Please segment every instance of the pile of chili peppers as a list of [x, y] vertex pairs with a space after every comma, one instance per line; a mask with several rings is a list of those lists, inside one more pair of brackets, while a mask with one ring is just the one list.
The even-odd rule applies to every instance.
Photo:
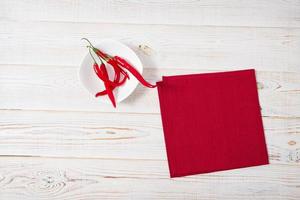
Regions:
[[[154, 88], [157, 86], [151, 84], [145, 80], [141, 74], [130, 64], [124, 59], [118, 56], [113, 56], [109, 55], [97, 48], [93, 46], [91, 42], [85, 38], [81, 38], [89, 43], [87, 47], [92, 58], [94, 62], [93, 64], [93, 68], [98, 78], [104, 82], [105, 90], [99, 92], [94, 96], [97, 97], [107, 95], [110, 99], [114, 107], [116, 107], [116, 103], [114, 95], [113, 90], [122, 85], [128, 80], [130, 79], [128, 72], [134, 76], [140, 83], [149, 88]], [[110, 65], [113, 68], [114, 76], [113, 80], [110, 80], [107, 69]], [[92, 51], [97, 55], [100, 61], [100, 67], [96, 60], [92, 54]]]

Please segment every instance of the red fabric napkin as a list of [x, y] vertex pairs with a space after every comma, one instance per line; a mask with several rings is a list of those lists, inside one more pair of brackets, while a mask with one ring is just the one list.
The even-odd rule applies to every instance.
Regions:
[[157, 82], [160, 105], [170, 176], [174, 177], [246, 167], [269, 164], [258, 97], [255, 75], [255, 71], [251, 69], [238, 71], [213, 73], [163, 77], [162, 82]]

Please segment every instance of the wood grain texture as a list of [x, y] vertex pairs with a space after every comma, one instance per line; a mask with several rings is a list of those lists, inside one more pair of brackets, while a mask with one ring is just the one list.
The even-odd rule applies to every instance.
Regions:
[[[80, 84], [77, 75], [78, 71], [78, 67], [42, 66], [0, 65], [0, 90], [1, 96], [0, 103], [0, 109], [16, 109], [39, 110], [58, 110], [81, 111], [104, 112], [120, 112], [143, 113], [159, 113], [159, 104], [156, 89], [147, 89], [139, 85], [136, 91], [125, 101], [118, 105], [118, 109], [114, 109], [112, 106], [101, 103], [84, 89]], [[300, 96], [300, 73], [268, 72], [257, 71], [258, 86], [263, 116], [300, 117], [300, 104], [299, 100]], [[152, 82], [160, 80], [162, 75], [186, 74], [191, 73], [208, 72], [212, 69], [203, 70], [205, 69], [165, 69], [161, 68], [157, 69], [149, 69], [147, 68], [144, 73], [145, 78]]]
[[79, 66], [85, 54], [87, 54], [86, 43], [80, 39], [86, 36], [96, 43], [103, 38], [110, 38], [117, 39], [123, 42], [133, 49], [140, 57], [145, 67], [149, 68], [206, 69], [223, 70], [240, 69], [253, 67], [258, 70], [267, 71], [300, 72], [300, 61], [298, 58], [300, 54], [300, 28], [267, 28], [243, 27], [179, 26], [157, 25], [136, 25], [92, 23], [48, 22], [22, 22], [0, 21], [0, 40], [1, 44], [0, 53], [0, 64], [44, 65], [67, 66]]
[[148, 0], [144, 1], [132, 0], [99, 0], [101, 1], [94, 0], [90, 1], [78, 0], [56, 1], [46, 0], [27, 0], [23, 1], [13, 0], [1, 1], [0, 5], [2, 11], [0, 17], [0, 19], [23, 21], [52, 21], [59, 22], [63, 21], [74, 22], [95, 22], [137, 24], [167, 24], [198, 25], [236, 26], [291, 27], [300, 27], [300, 4], [299, 0], [275, 0], [271, 1], [265, 0], [240, 1], [234, 0], [203, 0], [199, 1], [193, 0]]
[[[160, 114], [133, 114], [125, 113], [121, 114], [113, 113], [65, 112], [27, 111], [8, 111], [0, 111], [0, 155], [16, 156], [69, 157], [81, 158], [132, 159], [157, 160], [166, 160], [166, 156]], [[272, 163], [294, 164], [299, 165], [300, 159], [300, 139], [299, 130], [300, 124], [298, 119], [283, 118], [263, 117], [264, 125], [270, 159]]]
[[[300, 61], [300, 0], [277, 0], [273, 1], [261, 0], [246, 1], [228, 0], [168, 0], [164, 1], [154, 0], [139, 1], [135, 0], [102, 0], [98, 1], [68, 0], [59, 1], [43, 0], [0, 0], [0, 200], [36, 200], [147, 199], [191, 199], [212, 200], [216, 199], [237, 200], [255, 199], [296, 200], [300, 199]], [[117, 110], [100, 103], [88, 94], [80, 84], [77, 75], [79, 66], [83, 57], [87, 52], [82, 37], [87, 37], [96, 43], [103, 38], [111, 38], [119, 40], [133, 49], [141, 59], [145, 67], [144, 74], [147, 80], [154, 82], [161, 79], [161, 75], [171, 75], [255, 68], [266, 139], [271, 165], [170, 179], [168, 175], [168, 168], [156, 90], [145, 89], [141, 86], [127, 99], [119, 105]]]
[[92, 159], [79, 159], [21, 158], [0, 158], [0, 199], [22, 199], [26, 200], [39, 199], [50, 199], [54, 200], [67, 199], [80, 199], [84, 200], [99, 199], [205, 199], [209, 200], [214, 199], [224, 199], [228, 200], [235, 199], [254, 199], [297, 200], [300, 194], [299, 186], [300, 182], [299, 167], [286, 165], [273, 165], [247, 168], [188, 177], [171, 179], [168, 176], [167, 162], [163, 161]]

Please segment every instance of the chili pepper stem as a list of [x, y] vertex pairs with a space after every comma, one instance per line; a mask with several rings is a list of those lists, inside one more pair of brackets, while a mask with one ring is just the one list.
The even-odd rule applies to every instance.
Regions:
[[[87, 47], [89, 50], [89, 52], [94, 62], [97, 63], [93, 55], [92, 56], [91, 48], [95, 54], [96, 54], [96, 53], [93, 48], [92, 46], [87, 46]], [[107, 65], [107, 61], [101, 57], [98, 56], [99, 59], [102, 65], [102, 63], [106, 65]]]
[[[92, 45], [92, 43], [86, 38], [81, 38], [81, 40], [85, 40], [90, 44], [86, 47], [91, 48], [92, 48], [92, 49], [96, 54], [96, 52], [98, 49]], [[113, 58], [109, 55], [105, 55], [109, 58], [108, 59], [104, 58], [103, 58], [106, 62], [107, 60]]]
[[92, 54], [91, 50], [90, 49], [89, 47], [89, 52], [95, 64], [96, 63], [97, 63], [93, 55]]
[[[108, 64], [106, 60], [99, 56], [97, 57], [100, 59], [101, 63], [104, 63], [106, 67], [107, 63]], [[95, 52], [95, 51], [94, 50], [94, 52]]]
[[90, 41], [86, 38], [81, 38], [81, 40], [85, 40], [89, 43], [92, 48], [95, 48]]
[[100, 50], [96, 48], [93, 48], [92, 46], [93, 51], [98, 55], [99, 58], [101, 58], [107, 62], [111, 59], [112, 59], [112, 57], [108, 55], [105, 55], [108, 57], [106, 58], [97, 54], [97, 50], [98, 51]]

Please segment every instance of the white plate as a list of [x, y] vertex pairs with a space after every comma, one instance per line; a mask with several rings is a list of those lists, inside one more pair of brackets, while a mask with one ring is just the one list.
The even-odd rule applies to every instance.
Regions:
[[[130, 48], [123, 44], [115, 40], [107, 39], [100, 41], [95, 47], [100, 49], [104, 52], [112, 56], [117, 55], [123, 58], [138, 70], [142, 75], [143, 68], [142, 64], [140, 60], [136, 54]], [[98, 78], [94, 71], [93, 66], [93, 61], [87, 49], [87, 54], [84, 59], [81, 65], [79, 72], [79, 76], [80, 80], [85, 88], [89, 91], [91, 95], [95, 98], [95, 94], [106, 89], [105, 88], [103, 81]], [[138, 80], [132, 75], [128, 72], [130, 79], [125, 82], [122, 86], [118, 87], [113, 91], [115, 98], [116, 102], [120, 102], [129, 96], [134, 90], [138, 84]], [[97, 97], [98, 100], [102, 102], [111, 104], [109, 97], [107, 95], [103, 96]], [[113, 78], [113, 70], [111, 66], [108, 66], [107, 68], [111, 81]]]

